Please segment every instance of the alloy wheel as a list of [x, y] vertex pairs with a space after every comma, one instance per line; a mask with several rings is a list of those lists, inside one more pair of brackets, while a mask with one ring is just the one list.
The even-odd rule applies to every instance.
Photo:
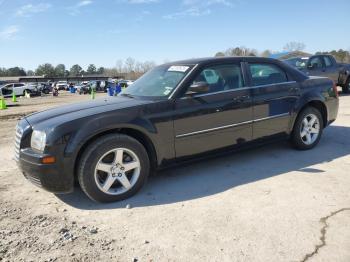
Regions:
[[304, 144], [309, 145], [313, 144], [317, 139], [319, 135], [320, 129], [320, 122], [318, 118], [315, 114], [309, 114], [303, 119], [302, 124], [300, 130], [300, 136]]
[[132, 150], [124, 148], [116, 148], [105, 153], [98, 161], [96, 165], [94, 174], [97, 187], [103, 192], [107, 194], [113, 195], [117, 195], [122, 194], [126, 192], [132, 188], [136, 183], [140, 175], [141, 164], [139, 159], [135, 153]]

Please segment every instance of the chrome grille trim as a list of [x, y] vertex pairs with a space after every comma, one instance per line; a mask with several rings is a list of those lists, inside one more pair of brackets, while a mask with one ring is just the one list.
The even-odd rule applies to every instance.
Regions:
[[21, 139], [23, 134], [23, 130], [17, 126], [16, 129], [15, 139], [14, 148], [15, 153], [14, 158], [17, 161], [19, 161], [20, 151], [20, 147]]

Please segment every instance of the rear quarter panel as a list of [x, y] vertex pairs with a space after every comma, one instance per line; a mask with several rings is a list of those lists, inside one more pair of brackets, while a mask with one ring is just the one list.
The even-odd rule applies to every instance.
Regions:
[[290, 125], [290, 130], [292, 130], [296, 119], [299, 112], [309, 103], [313, 101], [317, 101], [322, 103], [325, 107], [327, 116], [326, 117], [327, 121], [326, 126], [330, 122], [335, 120], [337, 116], [339, 103], [338, 99], [333, 89], [333, 81], [327, 78], [323, 77], [311, 77], [301, 82], [300, 81], [301, 93], [301, 97], [295, 105], [294, 112]]

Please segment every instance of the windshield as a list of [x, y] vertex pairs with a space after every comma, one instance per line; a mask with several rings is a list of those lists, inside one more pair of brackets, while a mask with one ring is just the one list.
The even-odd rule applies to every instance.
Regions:
[[308, 60], [308, 58], [294, 58], [285, 60], [284, 61], [290, 65], [299, 69], [303, 69], [306, 68]]
[[192, 67], [192, 65], [163, 65], [155, 68], [148, 72], [140, 78], [127, 88], [122, 91], [121, 95], [143, 96], [152, 97], [165, 97], [169, 96], [174, 89], [190, 70]]

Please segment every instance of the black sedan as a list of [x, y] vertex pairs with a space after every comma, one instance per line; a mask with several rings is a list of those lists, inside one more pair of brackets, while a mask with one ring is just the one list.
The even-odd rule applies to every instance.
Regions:
[[30, 115], [19, 121], [16, 130], [16, 140], [15, 157], [25, 177], [37, 185], [55, 193], [66, 193], [74, 190], [74, 182], [78, 180], [82, 189], [91, 199], [102, 202], [117, 201], [132, 196], [141, 188], [150, 173], [159, 168], [165, 167], [191, 159], [206, 156], [210, 153], [227, 152], [253, 144], [282, 139], [289, 139], [296, 148], [302, 150], [311, 149], [319, 142], [324, 128], [337, 118], [338, 106], [338, 96], [334, 83], [328, 78], [310, 77], [282, 62], [273, 59], [246, 57], [187, 60], [158, 66], [146, 74], [125, 90], [117, 97], [110, 97], [87, 102], [69, 105]]

